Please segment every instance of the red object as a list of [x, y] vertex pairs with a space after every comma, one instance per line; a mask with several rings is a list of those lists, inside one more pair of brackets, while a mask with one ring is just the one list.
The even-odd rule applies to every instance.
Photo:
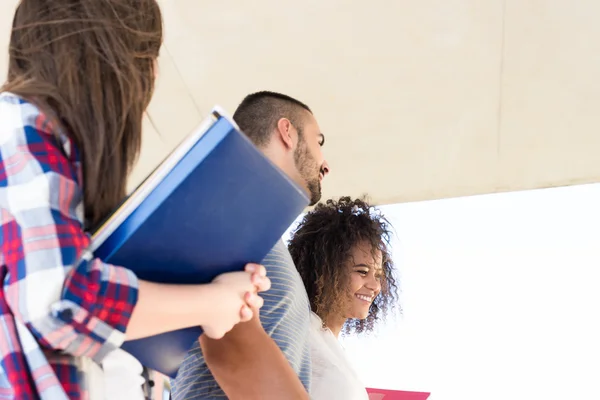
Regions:
[[370, 400], [427, 400], [431, 393], [421, 392], [400, 391], [379, 389], [367, 388], [369, 395]]

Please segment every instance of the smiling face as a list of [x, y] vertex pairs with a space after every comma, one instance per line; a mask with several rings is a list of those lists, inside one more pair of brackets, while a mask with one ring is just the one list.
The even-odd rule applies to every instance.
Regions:
[[293, 233], [288, 248], [304, 284], [311, 305], [311, 309], [337, 337], [341, 332], [352, 333], [371, 332], [376, 324], [384, 318], [397, 301], [396, 281], [393, 273], [394, 265], [389, 249], [391, 232], [387, 221], [377, 208], [370, 206], [366, 201], [345, 196], [338, 199], [329, 199], [325, 202], [317, 204], [315, 208], [306, 214]]
[[369, 244], [364, 241], [352, 248], [351, 257], [347, 265], [349, 277], [348, 281], [348, 300], [344, 312], [344, 318], [358, 319], [362, 320], [367, 318], [372, 304], [381, 291], [381, 280], [383, 269], [381, 252], [377, 249], [374, 253]]

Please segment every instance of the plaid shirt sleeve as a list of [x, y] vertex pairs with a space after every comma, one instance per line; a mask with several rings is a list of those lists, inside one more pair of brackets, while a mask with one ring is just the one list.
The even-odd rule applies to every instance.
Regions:
[[83, 230], [83, 196], [80, 184], [81, 174], [73, 143], [53, 129], [51, 122], [37, 107], [14, 96], [4, 100], [0, 108], [0, 203], [1, 210], [0, 241], [2, 249], [1, 260], [6, 273], [3, 285], [6, 302], [16, 320], [24, 324], [43, 348], [63, 351], [74, 356], [88, 356], [100, 362], [106, 354], [122, 344], [126, 328], [137, 299], [137, 279], [131, 270], [107, 264], [92, 257], [88, 250], [90, 240]]

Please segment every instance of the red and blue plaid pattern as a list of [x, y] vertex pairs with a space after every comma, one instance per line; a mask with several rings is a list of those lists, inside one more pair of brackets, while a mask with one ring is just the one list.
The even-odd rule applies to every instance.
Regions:
[[83, 199], [80, 164], [72, 141], [53, 127], [52, 121], [34, 105], [10, 93], [0, 93], [0, 277], [2, 284], [0, 295], [0, 399], [88, 399], [89, 395], [86, 385], [86, 367], [90, 359], [99, 363], [104, 356], [122, 344], [126, 327], [137, 299], [137, 279], [131, 271], [94, 259], [87, 249], [90, 243], [89, 237], [83, 230]]

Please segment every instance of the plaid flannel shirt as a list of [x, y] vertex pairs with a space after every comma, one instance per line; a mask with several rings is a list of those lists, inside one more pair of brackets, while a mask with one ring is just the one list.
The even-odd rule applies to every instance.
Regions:
[[86, 366], [93, 362], [100, 363], [104, 356], [122, 344], [126, 327], [137, 300], [137, 279], [130, 270], [110, 265], [92, 257], [88, 249], [90, 238], [83, 230], [83, 214], [82, 171], [74, 144], [68, 137], [56, 130], [51, 121], [38, 107], [12, 94], [0, 93], [0, 217], [0, 275], [2, 286], [0, 297], [0, 399], [89, 399], [86, 382], [89, 372]]

